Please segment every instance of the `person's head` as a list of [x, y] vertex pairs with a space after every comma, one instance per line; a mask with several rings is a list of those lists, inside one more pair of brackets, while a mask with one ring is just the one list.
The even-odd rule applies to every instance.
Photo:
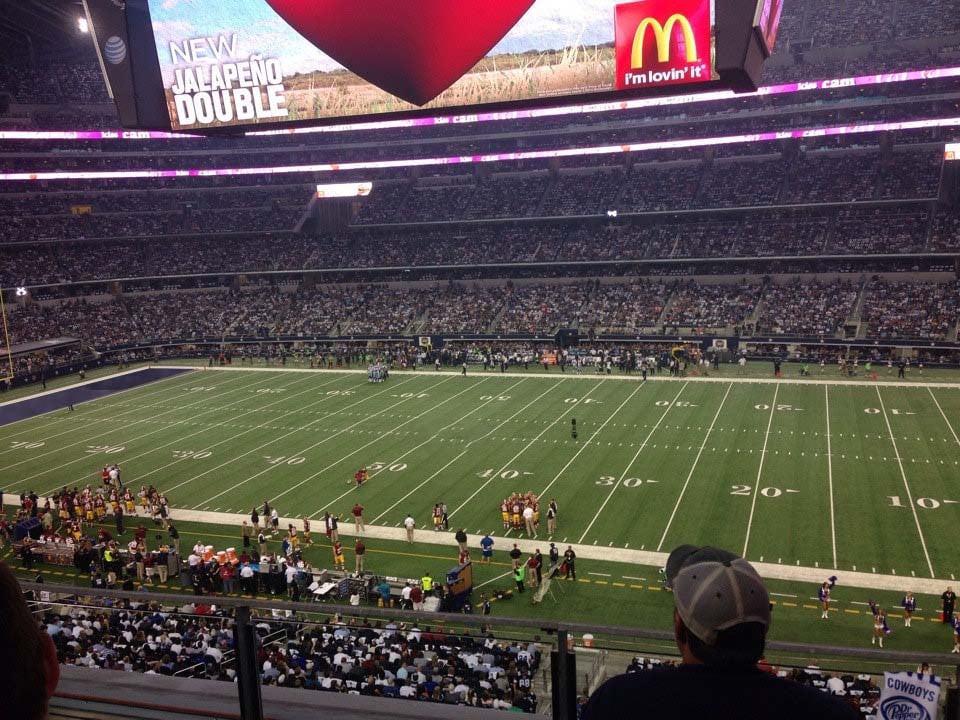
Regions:
[[771, 619], [771, 608], [768, 591], [758, 573], [747, 561], [732, 553], [718, 548], [685, 545], [677, 548], [670, 554], [665, 569], [666, 587], [674, 592], [674, 626], [676, 641], [685, 663], [730, 666], [753, 666], [763, 656], [766, 635]]
[[56, 688], [60, 675], [56, 651], [51, 638], [46, 632], [42, 632], [28, 608], [17, 580], [7, 565], [0, 561], [0, 690], [4, 703], [4, 716], [24, 720], [41, 720], [47, 716], [48, 701]]

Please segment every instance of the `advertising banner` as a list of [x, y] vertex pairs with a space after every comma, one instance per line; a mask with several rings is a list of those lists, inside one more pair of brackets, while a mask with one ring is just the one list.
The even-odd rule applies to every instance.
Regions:
[[906, 672], [893, 673], [885, 672], [879, 707], [880, 720], [937, 720], [940, 692], [940, 678], [934, 675]]
[[368, 182], [340, 183], [318, 184], [316, 187], [316, 197], [320, 199], [329, 198], [364, 197], [369, 195], [373, 186], [373, 182]]
[[616, 92], [618, 89], [713, 81], [713, 0], [648, 0], [626, 3], [609, 0], [423, 0], [412, 2], [383, 0], [146, 0], [171, 129], [188, 131], [228, 126], [306, 121], [458, 107], [473, 107]]
[[714, 73], [713, 0], [642, 0], [636, 2], [621, 4], [616, 7], [616, 80], [618, 89], [643, 88], [705, 82], [716, 79]]

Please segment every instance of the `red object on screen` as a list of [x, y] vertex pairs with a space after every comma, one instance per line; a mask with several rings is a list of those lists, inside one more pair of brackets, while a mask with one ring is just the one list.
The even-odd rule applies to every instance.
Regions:
[[535, 0], [375, 0], [266, 0], [283, 19], [320, 50], [368, 82], [395, 96], [417, 105], [424, 105], [455, 83], [492, 49], [514, 26], [533, 5]]
[[642, 0], [638, 2], [619, 4], [615, 9], [616, 87], [621, 90], [707, 82], [713, 79], [713, 49], [712, 0]]

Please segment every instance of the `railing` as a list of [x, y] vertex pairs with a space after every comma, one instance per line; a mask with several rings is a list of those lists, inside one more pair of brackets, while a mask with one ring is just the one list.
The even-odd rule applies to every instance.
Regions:
[[[228, 613], [233, 625], [234, 655], [220, 659], [234, 665], [242, 720], [262, 720], [263, 713], [257, 651], [264, 644], [274, 644], [287, 635], [286, 627], [257, 640], [255, 626], [259, 622], [278, 623], [299, 628], [331, 624], [327, 617], [336, 615], [341, 623], [350, 618], [414, 623], [422, 627], [443, 627], [442, 634], [476, 635], [496, 628], [498, 640], [521, 640], [525, 643], [535, 642], [540, 650], [550, 650], [550, 677], [552, 716], [558, 720], [575, 720], [578, 678], [586, 681], [586, 691], [591, 692], [604, 680], [609, 649], [637, 653], [636, 648], [647, 655], [676, 653], [672, 632], [642, 628], [587, 625], [581, 623], [440, 613], [421, 613], [385, 608], [275, 602], [218, 596], [215, 601], [218, 608]], [[854, 675], [860, 674], [865, 666], [882, 664], [882, 668], [898, 667], [912, 669], [922, 662], [931, 663], [945, 671], [960, 672], [957, 658], [949, 654], [938, 655], [769, 641], [767, 645], [768, 657], [778, 654], [789, 655], [799, 661], [798, 667], [811, 663], [825, 665], [816, 659], [839, 658], [831, 666]], [[78, 607], [104, 612], [113, 610], [138, 611], [118, 605], [115, 601], [131, 603], [142, 609], [147, 602], [180, 609], [184, 602], [183, 595], [97, 590], [95, 602], [80, 592]], [[34, 608], [45, 605], [59, 606], [78, 596], [76, 588], [24, 582], [22, 588], [35, 592]], [[586, 674], [578, 674], [575, 668], [577, 655], [583, 656], [584, 650], [573, 651], [573, 636], [592, 635], [596, 649]], [[271, 698], [292, 691], [270, 687]], [[114, 601], [113, 608], [105, 606], [101, 600]], [[193, 670], [202, 662], [185, 669]]]

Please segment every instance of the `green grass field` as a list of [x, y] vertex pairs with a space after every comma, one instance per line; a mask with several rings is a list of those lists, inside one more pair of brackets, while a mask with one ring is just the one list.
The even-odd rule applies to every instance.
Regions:
[[[364, 503], [368, 524], [397, 527], [408, 512], [427, 528], [434, 502], [447, 502], [453, 525], [503, 536], [498, 503], [509, 492], [531, 490], [560, 504], [558, 542], [631, 550], [666, 551], [681, 543], [709, 543], [727, 547], [760, 562], [950, 580], [957, 571], [953, 533], [960, 518], [960, 388], [896, 385], [884, 376], [879, 383], [842, 384], [753, 381], [732, 377], [721, 382], [605, 379], [592, 375], [505, 376], [472, 370], [467, 377], [430, 371], [394, 375], [384, 384], [368, 384], [364, 374], [283, 372], [200, 371], [83, 405], [0, 428], [0, 482], [8, 493], [33, 489], [43, 496], [63, 486], [97, 482], [103, 464], [119, 462], [127, 484], [151, 483], [167, 494], [174, 509], [244, 513], [267, 498], [286, 516], [320, 518], [326, 509], [346, 515], [357, 497]], [[350, 480], [360, 465], [370, 468], [371, 481], [358, 491]], [[576, 417], [579, 439], [571, 439], [570, 420]]]

